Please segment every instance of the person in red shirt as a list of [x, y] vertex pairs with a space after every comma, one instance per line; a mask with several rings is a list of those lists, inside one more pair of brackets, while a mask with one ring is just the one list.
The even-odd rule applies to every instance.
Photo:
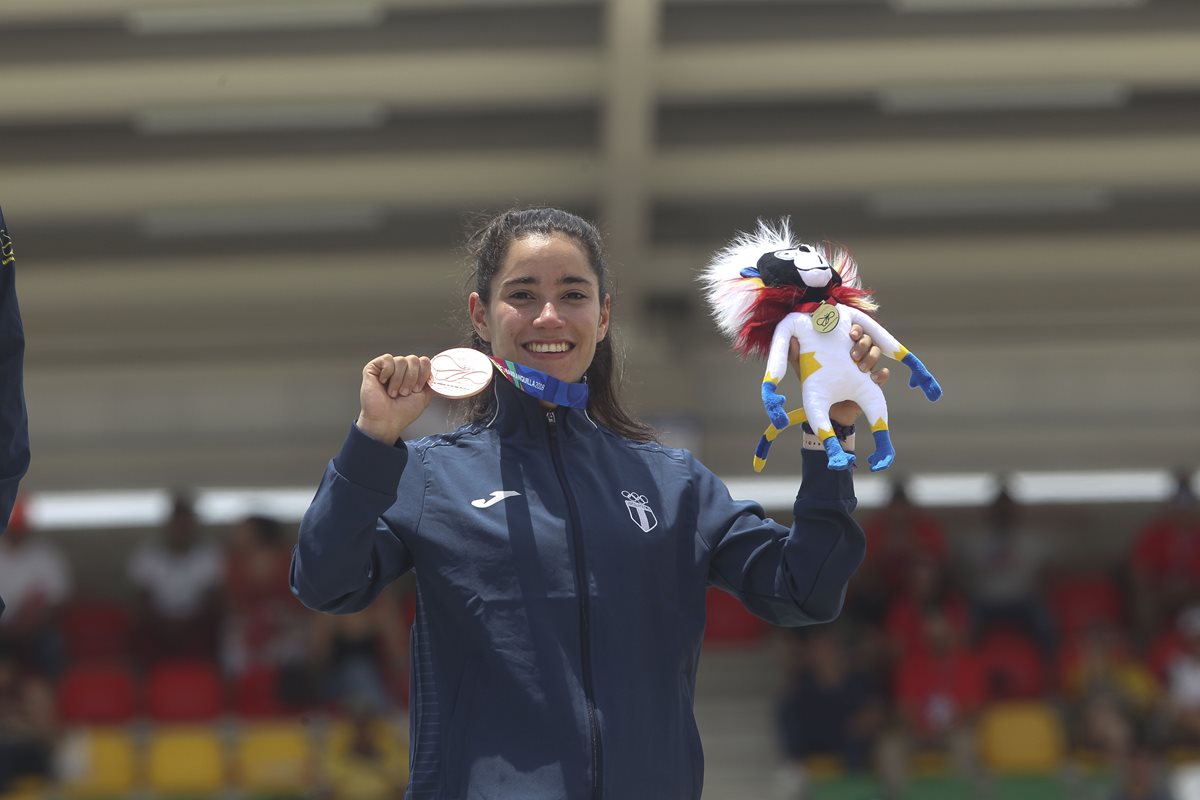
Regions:
[[897, 660], [906, 654], [913, 655], [925, 652], [927, 645], [925, 622], [926, 609], [935, 608], [942, 610], [958, 641], [967, 641], [970, 631], [969, 609], [963, 595], [952, 586], [947, 574], [932, 557], [920, 556], [912, 561], [904, 593], [889, 605], [884, 624], [892, 659]]
[[43, 677], [55, 679], [66, 666], [65, 642], [62, 631], [62, 609], [72, 594], [73, 584], [68, 560], [60, 549], [31, 529], [23, 501], [19, 498], [12, 514], [7, 532], [0, 540], [0, 586], [10, 606], [0, 619], [0, 646], [7, 647], [18, 656], [23, 667]]
[[891, 605], [906, 593], [908, 580], [915, 562], [921, 559], [933, 564], [939, 573], [944, 572], [947, 562], [947, 545], [941, 524], [936, 518], [911, 503], [903, 483], [897, 483], [888, 505], [863, 524], [867, 547], [866, 558], [859, 571], [859, 576], [850, 586], [845, 613], [872, 626], [882, 624]]
[[1190, 475], [1181, 472], [1178, 476], [1177, 490], [1166, 508], [1147, 523], [1136, 537], [1130, 560], [1131, 605], [1137, 634], [1141, 642], [1146, 642], [1182, 609], [1200, 600], [1200, 504], [1190, 482]]
[[225, 550], [226, 601], [227, 612], [223, 627], [222, 653], [224, 666], [228, 674], [238, 675], [253, 669], [299, 670], [306, 663], [313, 615], [302, 607], [291, 594], [288, 582], [291, 553], [287, 535], [279, 521], [261, 515], [253, 515], [239, 521]]
[[894, 677], [894, 697], [897, 708], [897, 726], [882, 741], [880, 747], [880, 766], [885, 785], [897, 796], [901, 796], [908, 777], [908, 764], [913, 752], [933, 750], [946, 753], [955, 772], [967, 778], [977, 778], [979, 771], [975, 754], [975, 719], [985, 697], [985, 672], [979, 659], [963, 646], [961, 635], [942, 608], [935, 605], [925, 608], [922, 618], [925, 641], [924, 650], [908, 653], [899, 665]]

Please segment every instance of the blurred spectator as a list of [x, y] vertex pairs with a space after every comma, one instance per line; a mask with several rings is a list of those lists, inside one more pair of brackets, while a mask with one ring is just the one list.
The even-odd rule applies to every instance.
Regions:
[[71, 594], [71, 577], [67, 561], [58, 548], [33, 533], [28, 525], [23, 504], [19, 501], [13, 511], [7, 533], [0, 538], [0, 582], [7, 608], [0, 620], [0, 642], [11, 647], [14, 652], [20, 654], [25, 666], [49, 677], [57, 677], [64, 667], [65, 651], [60, 625], [62, 607]]
[[289, 586], [290, 544], [280, 523], [268, 517], [255, 515], [242, 520], [235, 528], [225, 553], [227, 611], [222, 630], [222, 663], [227, 675], [239, 676], [250, 670], [268, 668], [279, 674], [280, 700], [289, 705], [305, 705], [312, 699], [308, 666], [311, 614], [292, 596]]
[[903, 593], [913, 562], [923, 558], [933, 563], [939, 572], [945, 569], [947, 552], [943, 528], [936, 519], [912, 504], [903, 485], [897, 482], [888, 505], [863, 525], [867, 540], [867, 558], [850, 586], [850, 595], [847, 600], [847, 610], [850, 616], [877, 625], [883, 622], [886, 611], [894, 600]]
[[142, 655], [146, 663], [173, 658], [199, 658], [215, 660], [217, 628], [221, 611], [221, 585], [224, 570], [220, 550], [216, 545], [199, 539], [196, 516], [189, 499], [180, 496], [175, 499], [161, 539], [145, 542], [134, 551], [128, 566], [128, 575], [137, 590], [139, 642], [144, 649]]
[[1119, 774], [1119, 782], [1109, 800], [1177, 800], [1166, 784], [1158, 759], [1150, 749], [1139, 744], [1125, 759]]
[[395, 587], [383, 591], [369, 607], [356, 613], [342, 615], [320, 614], [313, 617], [313, 650], [314, 662], [324, 679], [327, 697], [330, 701], [343, 707], [356, 703], [365, 703], [378, 712], [390, 710], [402, 691], [402, 683], [407, 667], [407, 638], [403, 629], [401, 607]]
[[926, 636], [924, 628], [924, 613], [926, 608], [936, 608], [942, 611], [959, 641], [966, 641], [969, 635], [969, 609], [961, 594], [952, 587], [948, 574], [931, 557], [921, 556], [912, 560], [903, 593], [891, 603], [885, 619], [885, 629], [891, 646], [893, 658], [923, 651], [926, 645]]
[[1165, 714], [1166, 739], [1169, 743], [1190, 747], [1200, 746], [1200, 606], [1193, 606], [1179, 615], [1178, 624], [1180, 648], [1166, 661], [1166, 688], [1167, 694]]
[[1192, 489], [1188, 474], [1179, 473], [1175, 494], [1165, 508], [1145, 525], [1135, 539], [1131, 556], [1130, 579], [1132, 610], [1138, 641], [1143, 644], [1149, 642], [1160, 628], [1186, 606], [1200, 599], [1200, 503]]
[[325, 757], [326, 785], [321, 795], [325, 800], [389, 800], [403, 796], [408, 780], [408, 754], [387, 722], [382, 719], [365, 703], [358, 702], [351, 705], [348, 735], [333, 737]]
[[948, 754], [953, 771], [965, 777], [978, 778], [979, 772], [975, 751], [974, 721], [983, 701], [985, 690], [985, 673], [977, 657], [965, 648], [943, 610], [932, 606], [924, 610], [923, 625], [926, 639], [923, 651], [906, 654], [898, 668], [895, 680], [895, 698], [897, 705], [897, 727], [882, 740], [880, 751], [880, 765], [885, 785], [894, 796], [902, 794], [908, 779], [908, 764], [914, 751], [936, 751]]
[[794, 798], [803, 797], [806, 783], [804, 760], [811, 755], [837, 756], [848, 771], [860, 772], [868, 768], [873, 744], [884, 723], [883, 703], [869, 674], [851, 662], [845, 640], [839, 628], [834, 626], [820, 626], [788, 637], [789, 681], [777, 712], [784, 753], [789, 762], [787, 770], [793, 788], [788, 794]]
[[980, 535], [968, 537], [964, 548], [965, 576], [971, 599], [972, 641], [978, 643], [990, 628], [1009, 624], [1034, 638], [1048, 661], [1054, 661], [1056, 641], [1053, 619], [1043, 594], [1042, 578], [1048, 555], [1043, 537], [1022, 524], [1020, 506], [1002, 489], [989, 508], [985, 528]]
[[1136, 731], [1148, 729], [1160, 691], [1157, 681], [1148, 668], [1133, 658], [1119, 631], [1107, 625], [1097, 624], [1088, 631], [1081, 641], [1078, 653], [1068, 655], [1064, 671], [1063, 687], [1066, 695], [1068, 729], [1074, 747], [1101, 752], [1111, 764], [1119, 763], [1131, 754]]
[[16, 779], [27, 777], [50, 777], [57, 729], [53, 691], [48, 681], [42, 677], [26, 673], [10, 644], [0, 645], [0, 794], [5, 793]]

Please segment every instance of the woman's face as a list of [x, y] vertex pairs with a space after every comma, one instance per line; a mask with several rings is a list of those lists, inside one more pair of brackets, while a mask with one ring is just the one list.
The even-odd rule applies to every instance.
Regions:
[[476, 292], [469, 296], [469, 309], [473, 325], [481, 338], [490, 343], [495, 357], [527, 365], [567, 382], [579, 382], [591, 364], [598, 343], [607, 334], [611, 301], [608, 295], [600, 296], [598, 280], [582, 247], [570, 237], [560, 234], [528, 236], [514, 241], [509, 248], [505, 260], [491, 282], [491, 301], [486, 304]]

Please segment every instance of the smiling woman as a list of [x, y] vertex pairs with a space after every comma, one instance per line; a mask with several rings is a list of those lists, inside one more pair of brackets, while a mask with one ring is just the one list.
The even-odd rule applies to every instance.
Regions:
[[477, 334], [498, 358], [524, 361], [566, 382], [579, 381], [591, 363], [597, 346], [607, 335], [611, 301], [608, 294], [601, 296], [598, 279], [589, 264], [584, 250], [564, 234], [527, 236], [510, 244], [501, 272], [492, 281], [499, 286], [494, 302], [489, 302], [476, 291], [469, 296], [469, 313]]
[[563, 234], [528, 236], [511, 244], [501, 270], [492, 282], [499, 285], [493, 303], [486, 300], [476, 291], [469, 296], [469, 313], [477, 334], [499, 358], [524, 361], [566, 382], [579, 382], [592, 360], [598, 343], [603, 341], [607, 332], [611, 300], [608, 295], [600, 295], [599, 284], [581, 248]]
[[[501, 213], [472, 238], [474, 289], [468, 299], [471, 347], [488, 353], [506, 378], [468, 401], [468, 423], [452, 432], [406, 442], [399, 437], [429, 404], [431, 363], [426, 356], [380, 356], [363, 367], [360, 416], [303, 519], [290, 573], [293, 591], [308, 607], [335, 614], [365, 609], [392, 579], [414, 569], [418, 594], [412, 651], [412, 798], [490, 797], [500, 800], [700, 798], [704, 767], [692, 702], [710, 584], [730, 592], [755, 614], [781, 625], [800, 625], [829, 620], [839, 614], [847, 582], [865, 554], [864, 535], [851, 516], [855, 503], [851, 473], [827, 470], [823, 450], [807, 451], [791, 529], [766, 518], [759, 503], [733, 500], [726, 486], [688, 452], [664, 447], [621, 406], [612, 326], [613, 302], [599, 235], [593, 225], [562, 210], [532, 209]], [[880, 355], [864, 336], [851, 353], [869, 367]]]
[[[610, 330], [612, 301], [600, 234], [592, 224], [575, 215], [556, 209], [528, 209], [503, 212], [477, 231], [471, 238], [474, 289], [468, 301], [471, 324], [470, 345], [498, 357], [527, 363], [568, 382], [586, 381], [589, 393], [588, 410], [597, 421], [621, 435], [636, 441], [653, 441], [654, 432], [625, 410], [618, 397], [622, 378], [616, 356], [615, 331]], [[484, 392], [467, 410], [467, 418], [478, 422], [492, 416], [494, 395]]]

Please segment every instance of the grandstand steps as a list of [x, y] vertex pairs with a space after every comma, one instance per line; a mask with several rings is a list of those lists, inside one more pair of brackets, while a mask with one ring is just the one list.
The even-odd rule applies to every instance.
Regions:
[[695, 710], [705, 752], [705, 777], [704, 800], [769, 800], [773, 781], [779, 764], [778, 746], [775, 738], [774, 705], [780, 673], [779, 663], [773, 648], [768, 645], [756, 645], [748, 648], [728, 649], [706, 649], [702, 655], [698, 677]]

